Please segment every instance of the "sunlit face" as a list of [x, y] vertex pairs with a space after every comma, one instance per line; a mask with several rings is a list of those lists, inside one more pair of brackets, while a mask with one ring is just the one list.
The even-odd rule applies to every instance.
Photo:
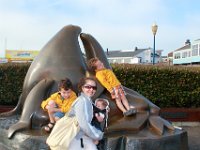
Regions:
[[59, 91], [61, 95], [64, 99], [68, 99], [70, 97], [72, 90], [71, 89], [67, 90], [67, 91], [62, 88], [61, 89], [60, 91]]
[[103, 63], [99, 60], [95, 63], [96, 69], [97, 70], [99, 70], [105, 68]]
[[97, 101], [96, 103], [96, 107], [100, 109], [101, 110], [105, 109], [105, 104], [104, 106], [103, 101]]
[[86, 80], [86, 82], [82, 87], [82, 92], [89, 97], [92, 97], [96, 92], [96, 87], [97, 89], [95, 81], [91, 80]]

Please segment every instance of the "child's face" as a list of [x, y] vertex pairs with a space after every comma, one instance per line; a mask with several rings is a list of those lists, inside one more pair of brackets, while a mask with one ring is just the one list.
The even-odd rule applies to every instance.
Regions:
[[62, 88], [61, 88], [60, 92], [62, 97], [65, 99], [68, 99], [70, 97], [71, 93], [71, 89], [67, 90], [67, 91]]
[[96, 67], [97, 70], [105, 68], [103, 63], [99, 60], [95, 63]]
[[101, 110], [105, 109], [105, 107], [102, 101], [97, 101], [96, 103], [96, 107], [100, 109]]

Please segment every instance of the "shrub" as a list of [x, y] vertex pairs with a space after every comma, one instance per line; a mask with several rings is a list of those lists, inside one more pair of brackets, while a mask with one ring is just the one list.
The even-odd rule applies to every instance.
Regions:
[[193, 68], [195, 67], [179, 67], [171, 66], [173, 67], [155, 66], [138, 65], [122, 64], [124, 65], [118, 64], [112, 64], [112, 68], [116, 75], [123, 85], [138, 92], [147, 98], [155, 104], [160, 107], [196, 107], [200, 107], [200, 69], [199, 67]]
[[[123, 85], [139, 93], [144, 96], [158, 106], [162, 108], [165, 107], [193, 107], [195, 108], [200, 107], [200, 67], [187, 67], [177, 66], [179, 67], [171, 66], [162, 66], [142, 65], [120, 64], [111, 64], [113, 70], [117, 77]], [[25, 76], [30, 65], [30, 63], [20, 64], [9, 63], [7, 64], [0, 64], [0, 105], [16, 105], [19, 97], [22, 92], [22, 88]]]
[[0, 64], [0, 104], [3, 105], [16, 105], [19, 97], [22, 92], [22, 88], [24, 79], [27, 71], [30, 65], [30, 63], [9, 63], [5, 64]]

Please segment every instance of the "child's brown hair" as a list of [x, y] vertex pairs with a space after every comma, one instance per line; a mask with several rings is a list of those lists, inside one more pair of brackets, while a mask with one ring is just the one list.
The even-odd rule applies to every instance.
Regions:
[[96, 68], [97, 68], [95, 64], [98, 60], [99, 62], [99, 59], [95, 57], [96, 58], [91, 58], [88, 62], [88, 66], [91, 71], [94, 72], [95, 72]]
[[92, 77], [84, 77], [82, 78], [81, 78], [78, 84], [78, 91], [81, 92], [82, 92], [82, 88], [84, 84], [85, 85], [88, 79], [89, 80], [94, 81], [96, 85], [96, 80]]
[[61, 79], [58, 85], [59, 92], [62, 88], [66, 91], [68, 91], [68, 90], [73, 88], [72, 83], [69, 78], [66, 78], [62, 80]]

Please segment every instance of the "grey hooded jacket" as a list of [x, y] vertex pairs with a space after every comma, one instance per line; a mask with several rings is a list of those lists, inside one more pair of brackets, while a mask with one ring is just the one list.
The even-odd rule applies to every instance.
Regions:
[[79, 139], [82, 138], [83, 135], [85, 135], [89, 137], [94, 140], [101, 140], [103, 137], [103, 132], [91, 125], [91, 123], [93, 116], [93, 109], [92, 102], [91, 98], [87, 96], [83, 93], [81, 93], [81, 94], [72, 105], [71, 109], [68, 114], [70, 116], [68, 117], [76, 116], [77, 119], [80, 127], [80, 131], [79, 132], [76, 136], [75, 138]]

